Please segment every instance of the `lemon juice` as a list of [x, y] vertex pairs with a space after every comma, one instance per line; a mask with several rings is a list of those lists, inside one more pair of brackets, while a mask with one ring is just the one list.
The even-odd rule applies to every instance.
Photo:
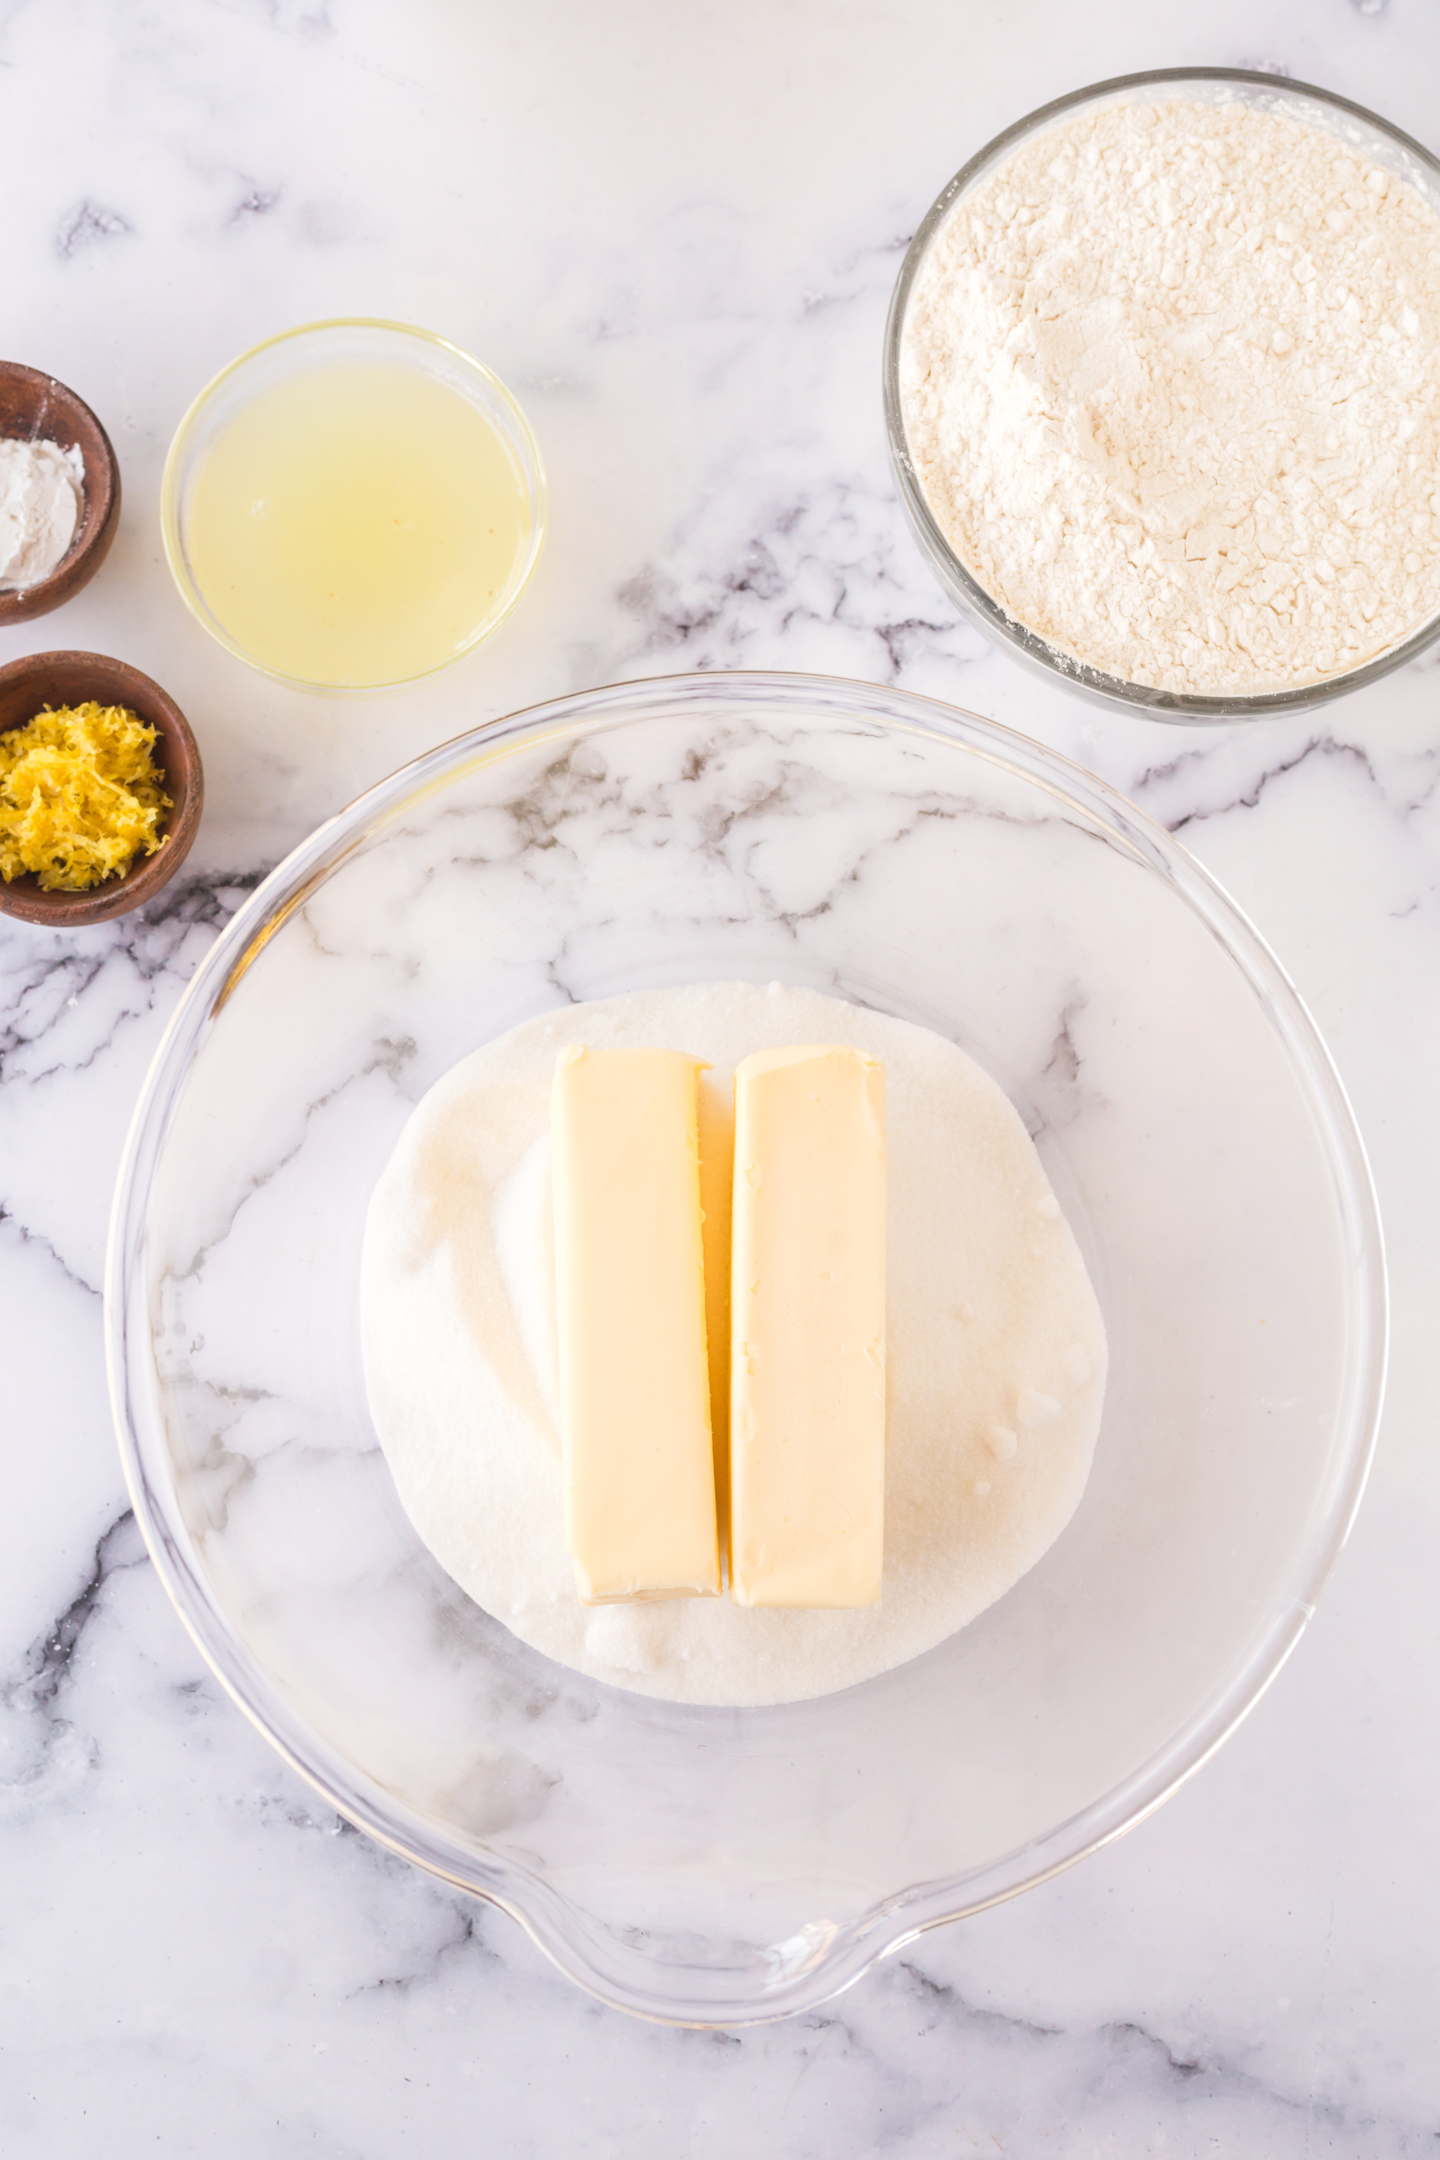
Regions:
[[300, 681], [351, 688], [398, 682], [437, 668], [475, 641], [505, 608], [512, 576], [530, 538], [530, 503], [519, 464], [494, 424], [464, 396], [437, 379], [385, 361], [351, 360], [320, 365], [261, 390], [218, 434], [195, 474], [185, 538], [197, 584], [226, 635], [259, 665]]

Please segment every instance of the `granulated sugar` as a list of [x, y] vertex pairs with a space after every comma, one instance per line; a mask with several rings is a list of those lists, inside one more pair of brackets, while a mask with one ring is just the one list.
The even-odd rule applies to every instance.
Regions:
[[904, 325], [900, 390], [908, 444], [932, 513], [968, 570], [1009, 615], [1072, 657], [1120, 678], [1179, 693], [1225, 695], [1296, 689], [1386, 652], [1440, 610], [1440, 219], [1419, 193], [1321, 129], [1240, 106], [1175, 102], [1115, 107], [1075, 119], [1030, 141], [955, 207], [917, 276]]
[[[372, 1198], [363, 1259], [363, 1337], [371, 1410], [402, 1501], [418, 1533], [458, 1584], [524, 1641], [561, 1662], [633, 1691], [697, 1703], [761, 1704], [819, 1696], [885, 1670], [938, 1643], [1008, 1590], [1041, 1556], [1073, 1513], [1088, 1475], [1105, 1384], [1105, 1333], [1079, 1251], [1020, 1118], [999, 1087], [957, 1048], [934, 1033], [804, 990], [712, 983], [582, 1004], [528, 1023], [460, 1063], [418, 1105]], [[711, 1061], [701, 1091], [702, 1195], [714, 1405], [723, 1420], [732, 1098], [734, 1064], [749, 1052], [786, 1043], [845, 1042], [886, 1062], [888, 1155], [886, 1528], [882, 1603], [870, 1609], [789, 1611], [743, 1607], [724, 1597], [588, 1608], [580, 1604], [564, 1539], [548, 1151], [550, 1091], [558, 1049], [572, 1043], [668, 1046]]]

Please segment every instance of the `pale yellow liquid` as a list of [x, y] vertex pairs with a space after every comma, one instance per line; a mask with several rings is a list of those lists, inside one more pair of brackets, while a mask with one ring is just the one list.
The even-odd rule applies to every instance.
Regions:
[[457, 392], [432, 379], [386, 363], [341, 361], [265, 389], [231, 421], [210, 449], [196, 477], [185, 538], [197, 584], [228, 636], [259, 664], [308, 682], [356, 687], [401, 681], [438, 667], [474, 640], [499, 611], [530, 528], [529, 501], [513, 455], [486, 417]]

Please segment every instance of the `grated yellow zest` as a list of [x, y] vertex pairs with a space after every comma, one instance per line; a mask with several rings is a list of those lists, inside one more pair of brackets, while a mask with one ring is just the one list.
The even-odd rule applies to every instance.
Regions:
[[127, 870], [137, 853], [154, 854], [166, 837], [157, 829], [172, 800], [164, 793], [164, 773], [150, 755], [157, 732], [126, 708], [91, 702], [58, 710], [44, 709], [24, 726], [0, 734], [0, 873], [7, 883], [29, 871], [44, 890], [80, 892]]

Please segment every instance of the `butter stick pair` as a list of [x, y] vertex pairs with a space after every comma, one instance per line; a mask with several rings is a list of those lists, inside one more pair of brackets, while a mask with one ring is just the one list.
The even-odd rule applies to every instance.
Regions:
[[[760, 1052], [737, 1067], [731, 1269], [729, 1482], [731, 1593], [740, 1603], [786, 1607], [872, 1605], [881, 1595], [884, 1475], [884, 1070], [878, 1062], [844, 1047], [812, 1046]], [[553, 1088], [552, 1129], [566, 1531], [582, 1600], [594, 1603], [719, 1594], [721, 1558], [708, 1382], [695, 1059], [674, 1051], [574, 1048], [562, 1052]]]

